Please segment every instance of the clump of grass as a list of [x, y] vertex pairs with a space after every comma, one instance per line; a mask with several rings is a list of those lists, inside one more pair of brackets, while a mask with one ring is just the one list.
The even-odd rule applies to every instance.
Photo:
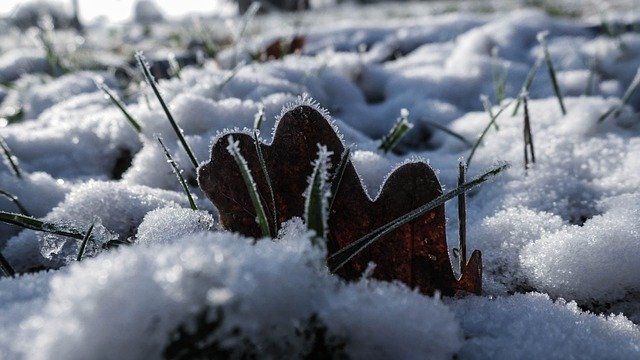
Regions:
[[529, 167], [530, 159], [531, 157], [531, 163], [536, 163], [535, 154], [532, 133], [530, 123], [530, 119], [528, 107], [528, 95], [523, 93], [522, 97], [524, 106], [524, 166], [526, 171]]
[[614, 105], [598, 119], [598, 123], [604, 121], [609, 115], [613, 114], [614, 118], [618, 117], [622, 111], [623, 107], [625, 106], [636, 91], [640, 85], [640, 69], [639, 67], [632, 81], [626, 90], [622, 98], [621, 99], [621, 103], [617, 105]]
[[111, 90], [109, 86], [105, 84], [102, 78], [96, 78], [95, 81], [97, 87], [104, 92], [106, 97], [111, 100], [112, 103], [118, 107], [129, 123], [134, 129], [137, 133], [141, 133], [142, 128], [139, 122], [129, 113], [124, 104], [115, 93]]
[[553, 90], [557, 98], [563, 115], [566, 115], [567, 112], [564, 103], [562, 94], [558, 83], [555, 69], [549, 52], [547, 44], [546, 39], [549, 33], [548, 31], [544, 31], [537, 34], [537, 41], [541, 44], [543, 51], [544, 57], [552, 84]]
[[408, 213], [376, 229], [345, 247], [328, 258], [327, 264], [331, 272], [335, 272], [355, 256], [385, 235], [414, 220], [426, 213], [443, 204], [447, 201], [459, 195], [476, 187], [506, 169], [509, 165], [502, 165], [488, 171], [474, 179], [459, 186], [455, 189], [444, 194]]
[[227, 150], [233, 157], [240, 170], [242, 176], [246, 186], [256, 213], [256, 220], [259, 225], [263, 236], [267, 237], [271, 235], [266, 214], [255, 182], [245, 159], [240, 152], [239, 146], [239, 142], [235, 141], [232, 136], [229, 136]]
[[18, 198], [14, 195], [10, 193], [3, 190], [0, 190], [0, 194], [8, 199], [12, 202], [13, 202], [15, 206], [19, 209], [22, 214], [26, 216], [31, 216], [31, 215], [21, 203]]
[[405, 136], [407, 132], [413, 128], [413, 124], [408, 121], [409, 113], [407, 109], [402, 109], [400, 112], [400, 116], [396, 122], [387, 135], [384, 136], [379, 147], [384, 153], [388, 153], [389, 151], [393, 150], [400, 140]]
[[305, 192], [305, 209], [304, 216], [307, 229], [315, 232], [315, 236], [311, 239], [314, 245], [321, 245], [320, 242], [326, 240], [326, 235], [329, 206], [328, 201], [330, 194], [327, 183], [328, 177], [328, 167], [329, 157], [333, 154], [324, 146], [318, 145], [318, 156], [313, 165], [314, 168], [310, 177], [308, 186]]
[[95, 222], [90, 225], [81, 242], [77, 256], [76, 261], [81, 261], [85, 251], [87, 243], [91, 237], [94, 228]]
[[2, 137], [0, 137], [0, 152], [1, 150], [6, 163], [11, 170], [14, 175], [19, 178], [22, 178], [22, 171], [19, 165], [18, 159], [13, 154], [11, 150]]
[[[544, 58], [538, 58], [533, 65], [529, 71], [526, 77], [521, 89], [521, 93], [528, 93], [531, 86], [539, 68], [541, 65]], [[522, 102], [522, 98], [518, 98], [515, 105], [514, 109], [511, 115], [512, 117], [516, 115]]]
[[[254, 144], [263, 175], [269, 191], [272, 208], [273, 216], [273, 230], [271, 233], [272, 237], [275, 237], [279, 228], [278, 213], [276, 204], [275, 200], [275, 196], [270, 176], [264, 159], [264, 155], [262, 149], [260, 145], [259, 134], [256, 128], [253, 133], [254, 139]], [[262, 111], [257, 114], [256, 121], [258, 121], [260, 113], [262, 113], [262, 117], [264, 117], [264, 112], [262, 107], [261, 109]]]
[[151, 74], [149, 66], [142, 52], [136, 52], [135, 57], [143, 72], [145, 78], [151, 87], [168, 119], [182, 146], [189, 158], [193, 166], [194, 170], [197, 169], [198, 165], [196, 158], [184, 137], [182, 129], [179, 128], [172, 115], [157, 86], [155, 79]]
[[169, 151], [166, 147], [162, 140], [160, 136], [156, 136], [156, 139], [160, 145], [163, 150], [168, 163], [171, 165], [172, 169], [188, 199], [190, 206], [192, 210], [198, 210], [197, 206], [190, 191], [186, 182], [182, 175], [182, 171], [172, 157]]

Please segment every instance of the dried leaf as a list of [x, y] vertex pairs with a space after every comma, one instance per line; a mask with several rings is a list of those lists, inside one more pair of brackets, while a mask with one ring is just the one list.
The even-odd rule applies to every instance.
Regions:
[[265, 60], [270, 59], [280, 59], [287, 55], [301, 52], [304, 46], [305, 42], [305, 37], [298, 35], [289, 40], [285, 38], [279, 38], [270, 43], [266, 48], [262, 51], [261, 58]]
[[[355, 257], [337, 272], [346, 279], [358, 279], [366, 269], [369, 262], [377, 264], [372, 277], [382, 280], [399, 280], [411, 287], [416, 287], [426, 295], [438, 290], [445, 295], [454, 295], [458, 292], [481, 293], [481, 256], [479, 251], [474, 251], [460, 280], [455, 279], [447, 248], [445, 214], [444, 206], [440, 206], [385, 236]], [[424, 162], [415, 162], [402, 165], [389, 176], [377, 198], [373, 201], [367, 195], [351, 161], [339, 168], [340, 156], [332, 156], [328, 161], [328, 169], [344, 169], [339, 187], [334, 195], [328, 221], [328, 246], [329, 256], [377, 228], [442, 195], [442, 188], [432, 168]], [[343, 154], [345, 148], [340, 138], [326, 118], [311, 106], [301, 105], [285, 113], [278, 124], [271, 144], [260, 144], [275, 196], [279, 224], [295, 216], [303, 217], [305, 200], [303, 196], [313, 169], [312, 161], [317, 157], [317, 144], [323, 145], [334, 154]], [[219, 210], [221, 223], [226, 229], [259, 238], [262, 232], [255, 220], [255, 212], [235, 161], [226, 150], [225, 134], [212, 146], [211, 160], [198, 170], [199, 186]], [[258, 190], [263, 197], [269, 195], [269, 188], [262, 172], [253, 137], [244, 133], [233, 133], [255, 178]], [[273, 212], [268, 206], [265, 211]]]

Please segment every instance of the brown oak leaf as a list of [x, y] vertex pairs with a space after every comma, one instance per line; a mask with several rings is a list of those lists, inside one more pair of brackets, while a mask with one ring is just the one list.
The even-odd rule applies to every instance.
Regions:
[[[358, 279], [371, 261], [375, 263], [373, 278], [390, 281], [398, 280], [426, 294], [431, 294], [438, 290], [444, 295], [450, 296], [459, 293], [481, 293], [481, 255], [478, 250], [474, 251], [459, 281], [454, 275], [449, 257], [446, 239], [445, 209], [442, 205], [386, 235], [360, 253], [339, 270], [338, 274], [346, 279]], [[432, 168], [424, 162], [413, 162], [402, 165], [389, 175], [376, 199], [369, 198], [350, 159], [347, 164], [328, 218], [328, 252], [329, 256], [379, 227], [442, 195], [442, 188]], [[318, 144], [324, 145], [334, 154], [330, 159], [331, 169], [336, 169], [345, 148], [341, 138], [322, 112], [310, 105], [300, 105], [286, 112], [277, 124], [272, 144], [259, 143], [273, 188], [279, 224], [295, 216], [302, 217], [304, 213], [304, 196], [308, 177], [312, 171], [312, 162], [317, 156]], [[212, 147], [210, 161], [198, 169], [198, 180], [201, 188], [218, 209], [221, 223], [227, 230], [258, 238], [261, 234], [250, 197], [237, 164], [227, 150], [228, 136], [234, 136], [255, 180], [269, 219], [273, 219], [268, 186], [260, 165], [253, 137], [246, 133], [237, 132], [221, 135]]]

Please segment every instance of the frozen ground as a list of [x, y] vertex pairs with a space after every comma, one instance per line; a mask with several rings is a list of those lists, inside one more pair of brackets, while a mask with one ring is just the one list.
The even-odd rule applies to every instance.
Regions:
[[[0, 40], [0, 133], [18, 160], [24, 176], [16, 178], [8, 166], [0, 165], [0, 189], [16, 195], [33, 216], [85, 230], [96, 221], [95, 239], [82, 262], [74, 261], [80, 244], [76, 240], [0, 224], [0, 249], [11, 265], [24, 275], [0, 279], [0, 355], [8, 359], [160, 358], [179, 325], [196, 328], [196, 318], [206, 310], [209, 323], [223, 319], [209, 332], [219, 351], [298, 358], [319, 347], [356, 358], [549, 358], [636, 359], [640, 357], [640, 149], [640, 92], [631, 97], [618, 116], [597, 120], [614, 105], [618, 107], [640, 64], [639, 15], [633, 2], [615, 2], [598, 14], [567, 1], [564, 17], [551, 17], [538, 8], [515, 9], [511, 2], [491, 2], [498, 12], [463, 4], [447, 11], [443, 3], [347, 7], [296, 16], [257, 17], [241, 37], [238, 18], [225, 20], [230, 26], [215, 41], [222, 49], [200, 66], [185, 66], [179, 76], [159, 81], [162, 92], [200, 163], [208, 160], [210, 143], [222, 129], [251, 127], [261, 103], [267, 115], [262, 134], [267, 142], [281, 109], [307, 94], [330, 112], [347, 144], [354, 145], [353, 162], [373, 198], [387, 173], [405, 159], [428, 160], [447, 189], [455, 187], [458, 159], [469, 157], [470, 146], [433, 125], [450, 129], [473, 143], [490, 123], [479, 96], [487, 95], [495, 113], [505, 106], [471, 161], [468, 175], [474, 176], [498, 162], [510, 162], [511, 169], [468, 195], [468, 246], [483, 251], [483, 295], [455, 299], [424, 296], [399, 283], [382, 283], [365, 277], [349, 284], [329, 274], [323, 263], [326, 254], [312, 246], [301, 219], [291, 219], [277, 238], [257, 242], [219, 229], [216, 210], [193, 183], [195, 175], [159, 104], [133, 67], [130, 82], [108, 68], [131, 60], [133, 48], [145, 50], [151, 59], [164, 59], [168, 53], [185, 54], [191, 31], [178, 32], [175, 25], [152, 28], [152, 38], [144, 38], [139, 27], [91, 28], [84, 42], [68, 31], [56, 33], [54, 41], [80, 70], [57, 77], [47, 76], [47, 57], [30, 32], [24, 35], [7, 27]], [[544, 53], [536, 35], [548, 30], [548, 46], [568, 113], [563, 116], [544, 62], [529, 89], [529, 109], [537, 162], [524, 171], [523, 108], [513, 117], [514, 102], [530, 69]], [[307, 36], [303, 52], [267, 62], [252, 61], [251, 55], [278, 36], [296, 34]], [[384, 154], [376, 147], [404, 108], [415, 126], [393, 154]], [[154, 136], [160, 133], [191, 184], [200, 211], [192, 211]], [[138, 135], [115, 106], [93, 84], [98, 76], [118, 92], [144, 130]], [[457, 246], [456, 204], [447, 203], [449, 249]], [[102, 251], [99, 243], [114, 239], [134, 241], [133, 245]], [[505, 99], [498, 105], [495, 79], [503, 78]], [[12, 202], [0, 197], [0, 211], [18, 211]], [[223, 24], [222, 19], [202, 19], [209, 30]]]

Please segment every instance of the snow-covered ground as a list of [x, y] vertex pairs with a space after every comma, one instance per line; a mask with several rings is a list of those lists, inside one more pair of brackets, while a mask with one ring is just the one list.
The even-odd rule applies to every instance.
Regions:
[[[20, 276], [0, 278], [0, 357], [4, 359], [160, 359], [181, 324], [194, 333], [199, 315], [205, 314], [210, 325], [208, 340], [221, 355], [300, 358], [320, 349], [356, 358], [459, 359], [491, 358], [640, 359], [640, 125], [640, 90], [622, 107], [621, 99], [640, 67], [640, 15], [633, 1], [614, 2], [598, 11], [568, 2], [550, 12], [573, 16], [552, 17], [539, 8], [518, 8], [506, 2], [487, 2], [490, 11], [468, 2], [448, 9], [442, 2], [360, 7], [349, 5], [297, 15], [267, 15], [253, 19], [244, 33], [239, 18], [190, 20], [152, 27], [148, 38], [139, 27], [89, 28], [85, 40], [67, 30], [53, 34], [56, 47], [77, 69], [58, 77], [48, 76], [48, 61], [33, 29], [24, 33], [6, 26], [0, 37], [0, 134], [20, 163], [22, 179], [0, 163], [0, 189], [15, 195], [34, 217], [84, 230], [95, 222], [94, 238], [81, 262], [75, 261], [80, 242], [76, 240], [0, 223], [0, 250]], [[209, 161], [211, 141], [224, 129], [252, 127], [255, 115], [263, 104], [266, 116], [262, 134], [267, 143], [281, 110], [307, 95], [330, 113], [346, 144], [353, 145], [352, 161], [373, 199], [389, 171], [408, 159], [428, 161], [447, 190], [456, 186], [459, 159], [469, 157], [470, 145], [438, 128], [445, 127], [473, 144], [491, 120], [482, 105], [481, 95], [488, 96], [494, 114], [506, 106], [489, 130], [469, 165], [469, 178], [503, 161], [512, 164], [509, 170], [470, 193], [467, 202], [468, 244], [483, 253], [483, 295], [458, 298], [427, 297], [401, 284], [376, 281], [368, 277], [348, 283], [330, 274], [324, 265], [325, 251], [313, 246], [300, 218], [288, 221], [276, 239], [254, 240], [224, 231], [217, 222], [217, 211], [194, 183], [196, 175], [159, 103], [134, 66], [126, 66], [137, 48], [154, 60], [166, 59], [167, 53], [189, 56], [188, 42], [203, 36], [213, 37], [221, 49], [199, 66], [185, 66], [179, 75], [159, 81], [160, 89], [199, 162]], [[563, 116], [544, 61], [529, 88], [529, 109], [536, 161], [524, 170], [523, 109], [512, 115], [527, 74], [544, 52], [537, 36], [548, 30], [547, 42], [567, 111]], [[252, 61], [252, 55], [279, 36], [305, 35], [303, 53], [265, 62]], [[376, 148], [405, 108], [414, 126], [394, 153], [386, 154]], [[197, 197], [198, 212], [192, 209], [154, 136], [161, 135]], [[116, 107], [93, 83], [99, 77], [116, 90], [143, 129], [138, 135]], [[449, 250], [457, 246], [457, 207], [454, 201], [447, 204]], [[103, 251], [100, 244], [115, 239], [133, 241], [133, 245]], [[0, 197], [0, 211], [18, 212], [14, 203]], [[112, 67], [128, 68], [131, 81], [124, 80]], [[621, 106], [619, 114], [599, 120], [612, 106]], [[505, 98], [498, 104], [496, 85], [502, 82]]]

